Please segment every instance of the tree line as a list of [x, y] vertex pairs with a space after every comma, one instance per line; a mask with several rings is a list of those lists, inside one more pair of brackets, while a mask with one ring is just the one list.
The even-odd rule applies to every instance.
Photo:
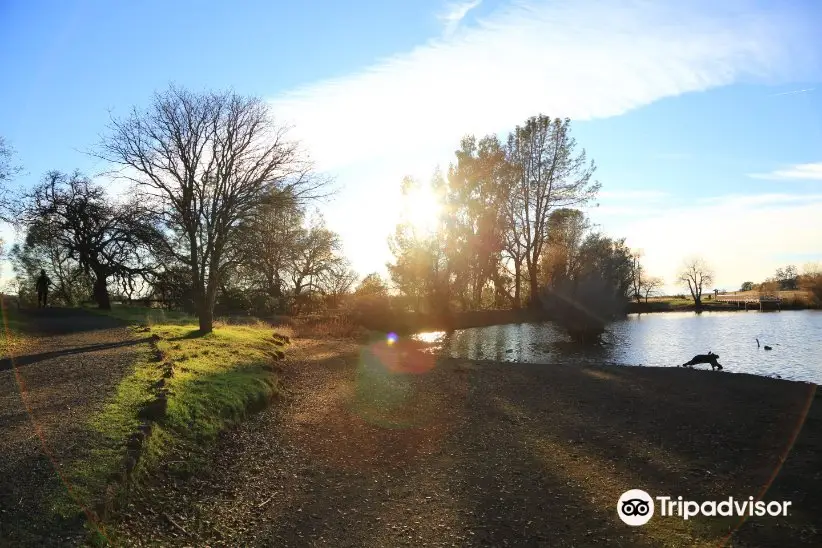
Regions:
[[[117, 168], [111, 175], [131, 184], [127, 198], [114, 198], [101, 184], [80, 173], [49, 172], [38, 185], [5, 204], [5, 216], [24, 233], [23, 242], [12, 249], [11, 256], [23, 298], [32, 292], [33, 279], [43, 269], [53, 282], [52, 295], [64, 304], [73, 305], [91, 298], [102, 308], [110, 308], [112, 293], [120, 297], [153, 300], [197, 314], [201, 331], [211, 332], [215, 308], [242, 309], [262, 315], [297, 311], [310, 305], [313, 294], [333, 300], [351, 289], [357, 278], [342, 255], [339, 235], [327, 228], [321, 215], [308, 211], [311, 202], [325, 195], [326, 180], [314, 173], [305, 153], [272, 118], [264, 101], [231, 93], [193, 93], [173, 86], [155, 96], [148, 109], [134, 109], [124, 118], [113, 118], [94, 154]], [[8, 156], [2, 148], [3, 180], [9, 179]]]
[[[581, 208], [593, 203], [601, 185], [593, 177], [596, 167], [572, 137], [569, 119], [533, 116], [509, 133], [504, 141], [494, 135], [463, 138], [446, 175], [436, 170], [427, 185], [443, 206], [434, 229], [421, 228], [413, 222], [413, 212], [405, 212], [389, 242], [394, 259], [387, 267], [402, 309], [438, 315], [494, 308], [529, 308], [533, 310], [550, 310], [574, 325], [587, 322], [597, 324], [624, 311], [628, 301], [646, 299], [662, 287], [662, 279], [647, 274], [639, 253], [630, 249], [623, 238], [611, 238], [595, 228]], [[420, 191], [425, 183], [410, 177], [401, 182], [402, 195], [407, 198]]]
[[[394, 260], [387, 265], [391, 286], [377, 274], [368, 275], [354, 292], [358, 277], [343, 255], [340, 238], [310, 205], [328, 194], [328, 181], [315, 172], [306, 154], [273, 119], [265, 101], [231, 92], [195, 93], [172, 86], [155, 95], [148, 107], [111, 120], [94, 154], [115, 168], [109, 175], [130, 184], [126, 197], [113, 197], [102, 184], [81, 173], [48, 172], [37, 186], [3, 204], [6, 215], [25, 235], [10, 252], [22, 297], [29, 295], [37, 273], [44, 269], [53, 282], [52, 296], [70, 306], [91, 298], [102, 308], [110, 308], [112, 298], [152, 300], [197, 314], [202, 332], [211, 331], [215, 312], [243, 311], [262, 316], [311, 310], [318, 304], [333, 308], [351, 297], [368, 304], [391, 302], [391, 309], [441, 315], [484, 309], [526, 308], [551, 311], [575, 329], [592, 323], [595, 327], [623, 312], [628, 300], [646, 300], [662, 286], [662, 279], [647, 274], [640, 253], [594, 227], [582, 209], [593, 203], [601, 185], [594, 179], [595, 165], [572, 137], [570, 121], [542, 115], [531, 117], [502, 140], [494, 135], [463, 138], [446, 173], [436, 171], [427, 183], [442, 208], [434, 226], [424, 227], [412, 221], [413, 212], [405, 211], [389, 241]], [[408, 177], [401, 182], [402, 195], [408, 199], [424, 185]], [[0, 147], [4, 182], [13, 175], [6, 146]]]
[[779, 291], [794, 291], [801, 290], [807, 292], [816, 305], [822, 304], [822, 265], [814, 263], [808, 263], [803, 268], [802, 274], [794, 264], [777, 268], [774, 274], [758, 284], [748, 280], [741, 285], [740, 291], [758, 291], [764, 293], [773, 293]]

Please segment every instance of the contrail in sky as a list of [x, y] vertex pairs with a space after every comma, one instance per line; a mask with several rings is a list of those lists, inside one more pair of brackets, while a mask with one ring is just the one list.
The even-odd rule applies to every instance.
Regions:
[[815, 88], [808, 88], [806, 89], [797, 90], [791, 91], [778, 93], [771, 95], [774, 96], [789, 95], [793, 94], [797, 94], [801, 93], [810, 92], [815, 90]]

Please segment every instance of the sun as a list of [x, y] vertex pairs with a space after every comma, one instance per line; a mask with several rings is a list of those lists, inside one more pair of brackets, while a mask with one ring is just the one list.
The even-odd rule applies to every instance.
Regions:
[[431, 233], [436, 230], [442, 211], [442, 206], [435, 192], [427, 185], [422, 185], [410, 191], [404, 198], [404, 203], [405, 215], [408, 221], [414, 229], [424, 233]]

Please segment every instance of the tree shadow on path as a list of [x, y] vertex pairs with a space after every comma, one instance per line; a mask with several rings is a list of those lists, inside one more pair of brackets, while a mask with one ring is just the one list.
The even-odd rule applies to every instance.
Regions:
[[53, 498], [58, 491], [69, 487], [62, 483], [59, 473], [64, 465], [75, 460], [77, 454], [95, 443], [94, 433], [89, 430], [88, 420], [104, 406], [123, 377], [127, 374], [145, 345], [141, 345], [146, 339], [136, 340], [122, 322], [109, 317], [75, 309], [47, 309], [21, 312], [19, 316], [25, 328], [27, 354], [0, 361], [0, 511], [0, 545], [21, 546], [80, 545], [85, 537], [82, 517], [61, 518], [54, 513]]

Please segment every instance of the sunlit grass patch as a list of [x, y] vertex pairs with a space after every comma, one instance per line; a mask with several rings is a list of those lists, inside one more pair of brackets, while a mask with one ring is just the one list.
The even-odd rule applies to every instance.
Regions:
[[[201, 464], [198, 458], [221, 431], [240, 421], [253, 411], [261, 408], [278, 393], [278, 383], [271, 364], [281, 356], [282, 343], [272, 338], [273, 330], [265, 325], [218, 325], [212, 333], [200, 336], [196, 322], [185, 323], [178, 317], [179, 324], [158, 324], [134, 328], [135, 336], [153, 339], [155, 347], [146, 346], [131, 371], [120, 383], [110, 401], [100, 413], [88, 420], [94, 443], [84, 455], [65, 468], [64, 475], [77, 501], [65, 493], [56, 500], [56, 509], [63, 515], [77, 514], [77, 502], [98, 513], [111, 511], [112, 503], [124, 495], [123, 484], [130, 489], [139, 489], [146, 479], [163, 469], [186, 472], [194, 471]], [[133, 454], [127, 446], [141, 428], [145, 430], [150, 423], [150, 433], [141, 442], [139, 455], [126, 482], [124, 473]], [[156, 400], [161, 392], [166, 396], [165, 412], [155, 419], [140, 416], [146, 405]]]

